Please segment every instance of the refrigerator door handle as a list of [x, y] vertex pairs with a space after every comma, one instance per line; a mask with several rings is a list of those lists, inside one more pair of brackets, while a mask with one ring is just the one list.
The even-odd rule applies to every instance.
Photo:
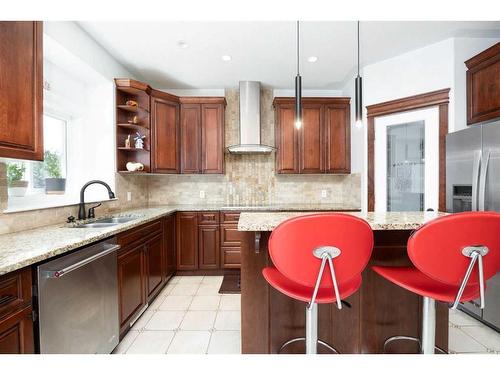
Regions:
[[480, 177], [481, 159], [481, 152], [482, 151], [478, 150], [474, 152], [473, 172], [472, 175], [472, 211], [477, 211], [478, 209], [478, 190]]
[[490, 150], [488, 150], [485, 157], [485, 163], [483, 168], [481, 168], [481, 173], [479, 195], [479, 208], [480, 212], [485, 210], [486, 188], [486, 182], [490, 157]]

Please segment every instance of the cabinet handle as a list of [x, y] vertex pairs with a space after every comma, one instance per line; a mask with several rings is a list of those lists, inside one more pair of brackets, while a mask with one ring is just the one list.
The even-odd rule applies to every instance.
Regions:
[[260, 246], [261, 232], [255, 232], [255, 253], [258, 254], [260, 253]]
[[16, 299], [15, 295], [10, 294], [8, 295], [4, 295], [0, 296], [0, 305], [5, 304], [11, 301]]

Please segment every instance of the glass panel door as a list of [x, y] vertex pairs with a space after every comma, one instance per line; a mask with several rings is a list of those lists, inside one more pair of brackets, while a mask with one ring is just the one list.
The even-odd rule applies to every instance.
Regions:
[[425, 176], [424, 172], [425, 160], [425, 130], [424, 121], [418, 121], [410, 123], [390, 126], [387, 130], [387, 211], [424, 211], [424, 187]]

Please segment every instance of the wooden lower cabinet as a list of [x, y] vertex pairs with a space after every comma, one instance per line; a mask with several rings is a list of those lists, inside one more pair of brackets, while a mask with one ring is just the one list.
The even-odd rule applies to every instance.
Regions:
[[220, 269], [220, 244], [219, 225], [204, 225], [198, 227], [199, 261], [199, 269]]
[[165, 279], [167, 280], [175, 274], [176, 268], [176, 245], [175, 238], [176, 240], [175, 231], [175, 214], [164, 217], [164, 226], [163, 230], [164, 236], [164, 271]]
[[34, 339], [32, 313], [31, 270], [29, 267], [0, 276], [0, 354], [27, 354], [34, 353]]
[[162, 234], [159, 234], [146, 243], [145, 248], [145, 263], [146, 267], [147, 289], [147, 293], [148, 301], [154, 298], [156, 293], [161, 289], [165, 278], [164, 273], [164, 254]]
[[198, 212], [178, 212], [176, 218], [176, 231], [177, 253], [177, 270], [184, 271], [198, 270]]

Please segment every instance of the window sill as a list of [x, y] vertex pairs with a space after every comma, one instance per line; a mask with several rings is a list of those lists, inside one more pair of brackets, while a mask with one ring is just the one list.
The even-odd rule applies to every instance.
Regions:
[[[54, 197], [56, 196], [51, 196], [51, 202], [36, 200], [38, 201], [32, 201], [18, 202], [13, 208], [11, 201], [13, 198], [9, 196], [9, 206], [1, 213], [6, 214], [24, 212], [39, 210], [58, 208], [73, 206], [78, 205], [80, 201], [77, 201], [73, 198], [61, 196], [60, 200], [54, 203]], [[114, 201], [118, 200], [118, 198], [108, 199], [90, 200], [85, 202], [86, 205], [90, 204], [103, 202]], [[26, 199], [26, 196], [21, 198]]]

